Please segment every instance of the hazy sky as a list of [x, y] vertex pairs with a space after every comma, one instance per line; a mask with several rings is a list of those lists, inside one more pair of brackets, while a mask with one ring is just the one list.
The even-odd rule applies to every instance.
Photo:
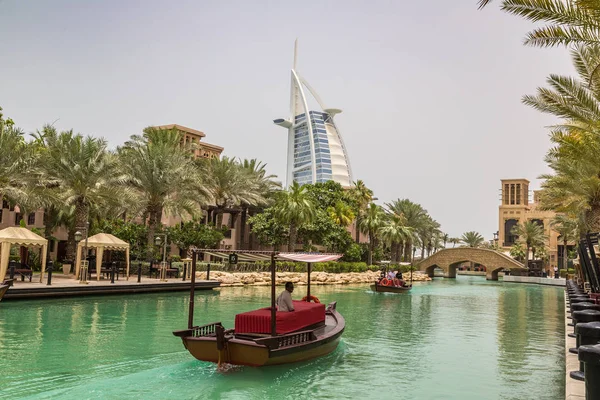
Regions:
[[55, 127], [107, 138], [114, 148], [147, 126], [175, 123], [206, 132], [205, 141], [225, 147], [225, 155], [259, 159], [267, 163], [270, 171], [285, 180], [287, 131], [272, 124], [274, 118], [288, 116], [293, 40], [299, 38], [299, 70], [328, 106], [344, 109], [335, 119], [347, 146], [355, 179], [363, 179], [382, 203], [403, 197], [422, 204], [450, 235], [457, 236], [474, 229], [490, 240], [498, 225], [500, 179], [524, 177], [532, 181], [532, 190], [539, 187], [538, 175], [548, 171], [543, 159], [549, 143], [546, 127], [557, 121], [521, 104], [521, 95], [534, 93], [549, 73], [572, 73], [568, 52], [563, 49], [542, 50], [523, 46], [521, 41], [531, 24], [499, 11], [497, 3], [479, 12], [475, 0], [402, 1], [398, 0], [212, 1], [0, 0], [0, 107], [28, 133], [58, 119]]

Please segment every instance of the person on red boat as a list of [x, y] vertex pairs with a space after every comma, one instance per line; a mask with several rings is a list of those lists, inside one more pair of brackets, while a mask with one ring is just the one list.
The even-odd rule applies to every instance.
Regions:
[[405, 286], [405, 282], [403, 280], [403, 276], [401, 271], [399, 269], [398, 272], [396, 274], [396, 280], [397, 278], [399, 282], [399, 286], [401, 287]]
[[279, 295], [276, 301], [277, 311], [289, 312], [294, 311], [294, 308], [291, 295], [294, 289], [294, 286], [292, 282], [286, 282], [285, 286], [285, 290]]

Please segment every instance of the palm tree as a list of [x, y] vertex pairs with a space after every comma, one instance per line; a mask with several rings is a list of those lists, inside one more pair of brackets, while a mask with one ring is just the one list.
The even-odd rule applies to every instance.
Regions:
[[484, 242], [485, 241], [482, 235], [474, 231], [468, 231], [470, 232], [465, 232], [460, 239], [460, 241], [464, 243], [468, 247], [476, 248], [481, 247], [481, 246]]
[[[423, 228], [428, 221], [429, 216], [426, 210], [421, 205], [412, 202], [408, 199], [399, 199], [386, 204], [387, 209], [394, 214], [403, 215], [406, 220], [406, 225], [411, 228], [416, 232]], [[412, 250], [414, 239], [408, 239], [405, 244], [404, 252], [405, 262], [409, 259], [413, 253]]]
[[[54, 188], [54, 192], [61, 208], [73, 207], [74, 219], [74, 226], [67, 228], [73, 230], [87, 228], [90, 217], [90, 210], [103, 204], [110, 204], [116, 199], [121, 199], [126, 195], [126, 191], [122, 184], [126, 181], [119, 170], [116, 157], [107, 150], [107, 140], [74, 134], [72, 130], [58, 133], [54, 127], [46, 125], [43, 129], [42, 139], [46, 150], [40, 155], [40, 168], [43, 168], [42, 174], [49, 186]], [[72, 260], [74, 256], [75, 244], [73, 237], [67, 243], [67, 258]]]
[[[550, 25], [538, 27], [526, 35], [525, 44], [540, 47], [545, 47], [578, 45], [591, 46], [600, 44], [600, 3], [596, 0], [576, 0], [572, 1], [554, 0], [502, 0], [501, 9], [511, 14], [519, 16], [536, 23], [543, 21]], [[592, 75], [596, 75], [600, 62], [591, 65], [590, 71]], [[492, 0], [479, 0], [479, 7], [483, 8]]]
[[354, 213], [351, 207], [342, 201], [337, 201], [334, 206], [328, 208], [328, 212], [333, 221], [337, 224], [345, 227], [349, 225], [354, 221], [355, 217]]
[[453, 244], [453, 248], [456, 246], [454, 245], [461, 243], [461, 239], [459, 238], [452, 237], [448, 239], [448, 242]]
[[0, 200], [3, 198], [13, 205], [20, 203], [20, 204], [37, 202], [40, 198], [33, 195], [32, 189], [35, 188], [38, 176], [35, 172], [35, 163], [38, 156], [33, 147], [27, 144], [23, 136], [23, 131], [15, 127], [13, 122], [10, 118], [4, 119], [0, 108]]
[[372, 266], [373, 258], [373, 254], [378, 237], [378, 234], [385, 221], [385, 213], [382, 207], [377, 205], [374, 203], [370, 203], [359, 224], [359, 228], [363, 233], [368, 235], [369, 239], [368, 257], [367, 264]]
[[271, 201], [275, 192], [281, 189], [281, 183], [274, 181], [277, 177], [274, 175], [267, 173], [265, 164], [255, 159], [244, 159], [241, 165], [242, 170], [247, 174], [249, 180], [253, 181], [253, 186], [259, 194], [260, 198], [255, 205], [243, 201], [240, 206], [241, 206], [240, 243], [240, 248], [245, 250], [246, 246], [245, 235], [246, 237], [246, 224], [249, 208], [253, 206], [267, 206]]
[[559, 233], [559, 237], [563, 240], [563, 267], [561, 268], [567, 269], [568, 263], [568, 255], [567, 248], [569, 241], [576, 241], [578, 236], [578, 221], [565, 214], [559, 214], [554, 217], [551, 223], [552, 227], [555, 231]]
[[[531, 221], [527, 221], [517, 225], [513, 227], [511, 233], [518, 236], [518, 241], [526, 246], [526, 264], [528, 267], [529, 255], [530, 249], [542, 246], [546, 239], [543, 226], [535, 222]], [[535, 253], [533, 256], [535, 257]]]
[[249, 168], [254, 168], [258, 167], [249, 162], [246, 169], [236, 158], [225, 157], [211, 159], [207, 162], [206, 169], [204, 176], [204, 185], [210, 194], [214, 208], [212, 212], [212, 223], [217, 226], [217, 218], [227, 209], [240, 209], [242, 204], [253, 205], [265, 204], [266, 200], [260, 186], [261, 182], [253, 176], [254, 171]]
[[390, 248], [391, 254], [391, 262], [399, 262], [401, 250], [402, 245], [405, 241], [413, 238], [413, 228], [406, 226], [406, 219], [401, 215], [392, 214], [388, 216], [386, 223], [379, 229], [379, 234], [381, 237]]
[[373, 198], [373, 191], [366, 186], [362, 180], [357, 180], [354, 185], [350, 193], [351, 198], [356, 202], [357, 206], [356, 218], [355, 241], [357, 243], [359, 243], [360, 237], [360, 230], [359, 226], [361, 220]]
[[443, 243], [443, 247], [446, 248], [446, 244], [449, 242], [450, 238], [449, 234], [445, 233], [443, 233], [440, 238], [441, 239]]
[[424, 259], [426, 249], [429, 256], [436, 240], [436, 236], [442, 232], [439, 230], [440, 224], [434, 220], [428, 215], [423, 218], [420, 225], [416, 231], [422, 245], [421, 252], [421, 258]]
[[316, 208], [309, 196], [305, 186], [300, 186], [295, 180], [290, 187], [286, 190], [278, 193], [274, 207], [276, 217], [281, 223], [289, 225], [289, 236], [288, 251], [293, 252], [296, 246], [298, 233], [298, 228], [303, 225], [313, 222], [316, 216]]
[[127, 177], [128, 183], [135, 192], [137, 197], [137, 205], [142, 214], [148, 218], [147, 254], [148, 258], [152, 258], [155, 234], [161, 222], [163, 212], [177, 215], [186, 214], [193, 217], [200, 214], [200, 206], [206, 203], [209, 195], [202, 185], [198, 168], [192, 159], [192, 145], [182, 143], [182, 134], [176, 130], [166, 130], [149, 127], [145, 129], [143, 135], [134, 135], [118, 150], [121, 163], [121, 169]]

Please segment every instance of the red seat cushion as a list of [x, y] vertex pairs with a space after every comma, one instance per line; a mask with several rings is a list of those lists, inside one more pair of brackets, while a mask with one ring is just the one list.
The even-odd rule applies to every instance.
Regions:
[[[320, 322], [324, 322], [325, 318], [325, 304], [312, 303], [301, 301], [293, 301], [295, 311], [291, 312], [276, 312], [276, 330], [277, 334], [283, 334], [292, 332]], [[236, 333], [263, 333], [267, 334], [271, 333], [271, 314], [270, 307], [268, 307], [244, 313], [237, 314], [235, 318], [235, 329]]]

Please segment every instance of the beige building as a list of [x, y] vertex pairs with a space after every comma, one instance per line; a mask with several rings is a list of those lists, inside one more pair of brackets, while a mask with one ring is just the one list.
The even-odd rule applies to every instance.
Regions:
[[547, 237], [547, 242], [549, 258], [549, 267], [552, 268], [556, 265], [560, 267], [562, 264], [563, 246], [559, 241], [559, 234], [551, 228], [551, 222], [556, 214], [552, 211], [543, 211], [539, 206], [539, 200], [540, 190], [533, 191], [533, 201], [529, 202], [529, 181], [526, 179], [503, 179], [501, 182], [501, 203], [499, 207], [499, 222], [498, 237], [499, 245], [503, 250], [507, 251], [517, 242], [517, 237], [511, 233], [514, 226], [527, 221], [532, 221], [537, 223], [542, 226]]
[[171, 124], [167, 125], [155, 126], [154, 128], [168, 130], [175, 129], [183, 134], [182, 144], [189, 144], [187, 143], [195, 144], [198, 148], [194, 151], [197, 158], [219, 158], [224, 149], [223, 147], [218, 146], [202, 141], [202, 139], [206, 136], [203, 132], [175, 124]]

